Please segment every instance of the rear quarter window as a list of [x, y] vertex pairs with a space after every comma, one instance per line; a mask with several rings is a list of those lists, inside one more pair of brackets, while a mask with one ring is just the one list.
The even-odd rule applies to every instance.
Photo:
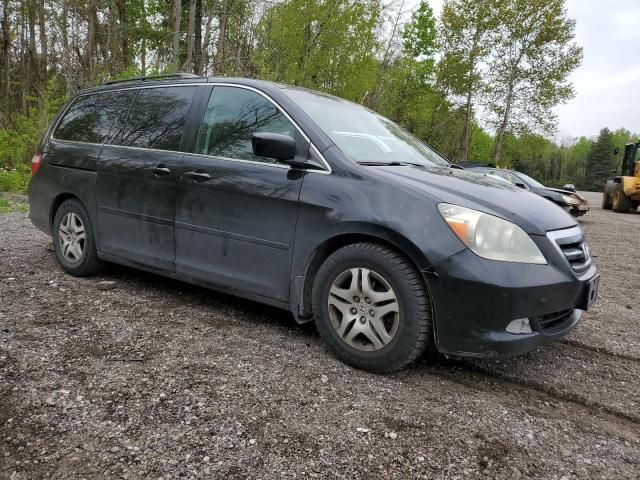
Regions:
[[59, 123], [53, 135], [54, 139], [101, 144], [109, 142], [122, 129], [130, 106], [136, 92], [132, 90], [109, 92], [79, 96], [70, 106]]
[[119, 145], [143, 148], [149, 148], [162, 150], [179, 151], [185, 124], [185, 119], [197, 87], [192, 86], [188, 87], [164, 87], [140, 89], [129, 114], [126, 125], [118, 142]]

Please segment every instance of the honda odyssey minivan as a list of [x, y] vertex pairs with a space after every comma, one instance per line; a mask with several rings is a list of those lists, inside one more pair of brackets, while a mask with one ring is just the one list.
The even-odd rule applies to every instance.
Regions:
[[106, 261], [126, 265], [290, 310], [298, 323], [314, 321], [325, 343], [340, 359], [356, 367], [381, 372], [403, 368], [430, 346], [445, 354], [465, 356], [511, 355], [525, 352], [568, 334], [597, 298], [598, 276], [582, 231], [570, 215], [546, 199], [496, 179], [457, 168], [418, 139], [389, 120], [355, 103], [301, 88], [248, 79], [206, 78], [180, 74], [109, 82], [75, 95], [55, 118], [31, 164], [33, 174], [29, 189], [32, 223], [53, 237], [56, 258], [67, 273], [81, 277], [97, 273]]

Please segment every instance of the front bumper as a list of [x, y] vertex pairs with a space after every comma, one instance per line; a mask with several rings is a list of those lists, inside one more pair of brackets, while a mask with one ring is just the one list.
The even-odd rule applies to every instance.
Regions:
[[[594, 264], [578, 276], [559, 250], [551, 245], [552, 240], [545, 237], [535, 239], [547, 259], [548, 265], [521, 264], [486, 260], [467, 250], [454, 255], [434, 268], [428, 279], [428, 284], [433, 304], [436, 347], [441, 353], [454, 355], [483, 357], [515, 355], [529, 351], [567, 335], [579, 322], [583, 312], [577, 308], [584, 304], [587, 282], [597, 274]], [[533, 332], [516, 334], [508, 333], [506, 329], [511, 320], [528, 318]]]
[[579, 205], [563, 205], [563, 206], [572, 216], [577, 217], [584, 215], [590, 210], [588, 204], [583, 204]]

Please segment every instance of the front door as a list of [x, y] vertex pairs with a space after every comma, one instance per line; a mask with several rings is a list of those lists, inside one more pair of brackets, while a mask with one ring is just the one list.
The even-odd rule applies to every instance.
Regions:
[[256, 132], [284, 133], [296, 139], [298, 154], [306, 157], [309, 145], [286, 117], [266, 98], [257, 92], [239, 87], [215, 86], [210, 96], [196, 146], [196, 153], [185, 155], [181, 177], [178, 183], [176, 210], [176, 272], [235, 290], [243, 291], [278, 300], [288, 300], [292, 253], [298, 209], [298, 201], [304, 173], [270, 159], [253, 156], [250, 137]]
[[176, 186], [183, 154], [183, 135], [186, 116], [197, 88], [195, 85], [157, 88], [144, 88], [139, 90], [129, 113], [126, 124], [114, 141], [115, 145], [105, 145], [100, 155], [97, 172], [97, 212], [99, 239], [99, 248], [102, 253], [159, 270], [173, 271], [175, 255], [174, 225]]

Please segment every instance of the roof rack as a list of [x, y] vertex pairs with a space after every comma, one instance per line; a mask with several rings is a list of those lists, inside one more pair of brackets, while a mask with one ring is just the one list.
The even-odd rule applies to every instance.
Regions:
[[120, 83], [142, 81], [167, 80], [172, 79], [181, 79], [198, 78], [202, 78], [199, 76], [191, 73], [181, 72], [177, 72], [175, 73], [161, 74], [149, 76], [131, 77], [123, 79], [107, 80], [102, 83], [102, 85], [110, 85]]

